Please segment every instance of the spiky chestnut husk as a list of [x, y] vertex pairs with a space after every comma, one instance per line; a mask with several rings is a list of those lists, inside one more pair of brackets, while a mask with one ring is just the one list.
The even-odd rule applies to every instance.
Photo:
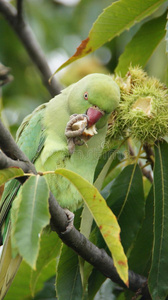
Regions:
[[120, 103], [114, 114], [112, 114], [109, 122], [108, 139], [119, 139], [124, 138], [127, 136], [131, 136], [141, 142], [153, 143], [155, 140], [163, 138], [168, 132], [168, 90], [160, 81], [155, 78], [148, 77], [146, 73], [141, 69], [137, 67], [135, 68], [130, 67], [129, 71], [124, 79], [118, 76], [114, 78], [120, 87], [121, 93], [121, 98]]

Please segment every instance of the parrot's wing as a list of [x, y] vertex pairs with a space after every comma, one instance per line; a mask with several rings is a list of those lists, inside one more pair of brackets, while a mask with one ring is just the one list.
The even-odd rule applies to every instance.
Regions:
[[[39, 156], [44, 144], [45, 139], [44, 134], [44, 129], [42, 126], [42, 120], [45, 110], [45, 108], [47, 104], [43, 104], [30, 115], [27, 116], [19, 128], [17, 134], [17, 143], [22, 151], [26, 154], [29, 159], [34, 163], [38, 156]], [[20, 183], [15, 179], [13, 179], [5, 185], [5, 189], [0, 203], [0, 231], [10, 209], [12, 202], [14, 199], [19, 189], [20, 185]]]
[[[21, 184], [15, 179], [13, 179], [6, 184], [5, 188], [0, 204], [0, 232], [6, 219], [6, 223], [3, 230], [3, 235], [4, 243], [2, 253], [0, 259], [0, 299], [4, 298], [16, 274], [22, 260], [21, 256], [17, 255], [14, 259], [12, 256], [11, 241], [11, 223], [8, 217], [8, 215], [12, 202], [16, 196]], [[44, 104], [39, 107], [30, 115], [26, 117], [21, 125], [18, 130], [17, 135], [17, 142], [20, 148], [27, 156], [34, 163], [43, 148], [44, 143], [45, 139], [44, 134], [44, 129], [42, 126], [42, 120], [44, 113], [46, 105]]]
[[45, 109], [47, 104], [43, 104], [37, 108], [34, 112], [26, 117], [23, 121], [17, 132], [16, 139], [17, 143], [20, 148], [32, 162], [36, 162], [35, 161], [39, 155], [43, 147], [45, 139], [44, 133], [44, 129], [42, 123], [42, 121], [44, 117]]

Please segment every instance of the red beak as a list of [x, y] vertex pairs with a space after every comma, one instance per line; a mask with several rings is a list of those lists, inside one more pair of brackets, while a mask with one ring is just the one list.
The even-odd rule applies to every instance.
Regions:
[[95, 108], [91, 107], [87, 110], [87, 115], [89, 119], [88, 122], [88, 128], [95, 124], [103, 115], [103, 113], [99, 110]]

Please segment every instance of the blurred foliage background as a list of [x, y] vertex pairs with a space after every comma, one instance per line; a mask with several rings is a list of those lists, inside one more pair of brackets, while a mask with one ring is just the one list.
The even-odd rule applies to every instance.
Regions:
[[[45, 54], [52, 71], [53, 72], [75, 52], [76, 48], [88, 35], [93, 23], [101, 12], [105, 8], [113, 2], [112, 0], [56, 0], [58, 1], [50, 0], [47, 1], [43, 0], [36, 1], [30, 0], [23, 1], [24, 16], [34, 33]], [[41, 82], [40, 76], [19, 39], [7, 23], [3, 16], [0, 14], [0, 62], [11, 68], [11, 73], [14, 79], [11, 83], [3, 87], [3, 91], [1, 91], [1, 110], [2, 118], [6, 126], [10, 127], [11, 132], [15, 136], [16, 131], [22, 120], [29, 113], [40, 104], [47, 101], [51, 98], [48, 92]], [[117, 65], [119, 56], [124, 50], [125, 46], [139, 28], [142, 23], [138, 23], [129, 30], [114, 39], [98, 50], [61, 71], [55, 76], [61, 83], [63, 87], [76, 81], [85, 75], [92, 72], [113, 73]], [[167, 84], [167, 66], [165, 50], [165, 42], [163, 41], [155, 51], [147, 64], [146, 69], [149, 75], [153, 75], [160, 79]], [[166, 9], [168, 3], [165, 3], [155, 15], [158, 16]], [[15, 6], [17, 1], [9, 1]]]

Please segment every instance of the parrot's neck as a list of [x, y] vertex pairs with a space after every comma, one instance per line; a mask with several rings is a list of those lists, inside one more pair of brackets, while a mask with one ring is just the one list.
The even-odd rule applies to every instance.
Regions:
[[54, 152], [59, 151], [68, 151], [67, 142], [67, 140], [65, 136], [65, 130], [67, 122], [69, 121], [70, 115], [68, 108], [68, 99], [67, 95], [68, 91], [68, 87], [64, 92], [52, 99], [48, 104], [46, 108], [46, 111], [43, 122], [45, 130], [45, 134], [46, 138], [44, 148], [44, 150], [42, 154], [42, 161], [46, 161], [48, 157], [50, 157]]

